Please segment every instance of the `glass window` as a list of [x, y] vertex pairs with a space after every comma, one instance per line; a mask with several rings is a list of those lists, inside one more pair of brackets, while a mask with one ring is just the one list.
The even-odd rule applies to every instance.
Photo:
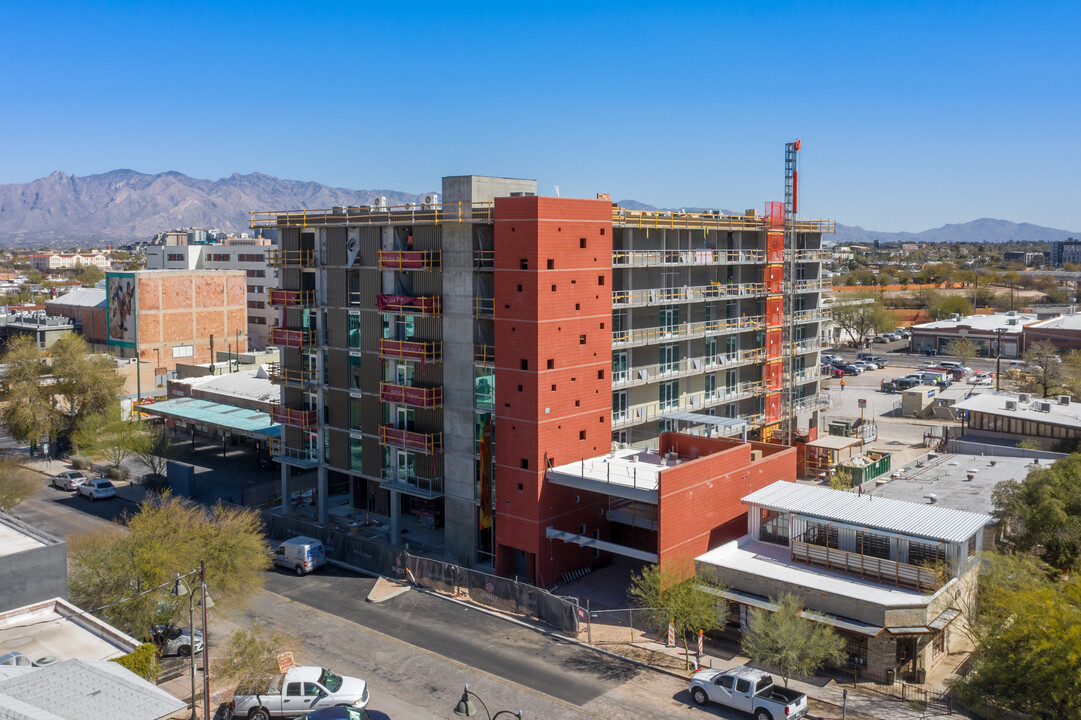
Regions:
[[663, 373], [679, 371], [679, 346], [675, 343], [669, 344], [661, 345], [659, 349], [659, 372]]
[[330, 460], [330, 433], [329, 429], [324, 429], [323, 437], [324, 449], [324, 453], [323, 462], [329, 464]]
[[967, 551], [968, 557], [973, 557], [976, 552], [976, 535], [972, 535], [968, 540], [967, 547]]
[[931, 545], [923, 543], [910, 541], [908, 549], [908, 563], [912, 565], [923, 565], [921, 566], [934, 565], [946, 561], [946, 553], [943, 545]]
[[679, 388], [679, 380], [666, 381], [659, 384], [659, 397], [660, 411], [674, 409], [678, 406]]
[[474, 368], [474, 407], [480, 409], [494, 409], [494, 369], [490, 367], [478, 367]]
[[706, 400], [708, 401], [713, 399], [716, 392], [716, 373], [710, 373], [705, 375], [705, 392]]
[[738, 679], [736, 685], [736, 692], [743, 693], [748, 693], [751, 689], [751, 685], [749, 680], [743, 679]]
[[613, 402], [612, 421], [618, 421], [626, 420], [627, 416], [629, 399], [627, 391], [613, 392]]
[[350, 314], [348, 317], [348, 336], [347, 347], [358, 350], [361, 346], [361, 337], [360, 326], [361, 318], [359, 314]]
[[827, 547], [833, 549], [839, 549], [839, 544], [838, 529], [836, 526], [819, 524], [816, 523], [808, 525], [803, 537], [804, 542], [822, 547]]
[[362, 439], [350, 437], [349, 441], [350, 459], [350, 469], [359, 472], [363, 471], [362, 456]]
[[860, 531], [857, 534], [857, 541], [862, 555], [870, 556], [882, 559], [890, 559], [891, 553], [891, 544], [890, 539], [884, 536], [874, 533]]
[[362, 431], [362, 398], [349, 397], [349, 429], [357, 431]]
[[762, 507], [761, 514], [759, 539], [765, 542], [787, 546], [789, 542], [789, 513], [784, 513]]
[[627, 380], [628, 362], [628, 354], [624, 351], [613, 352], [612, 357], [612, 367], [613, 365], [612, 378], [612, 382], [621, 382]]
[[359, 356], [351, 356], [349, 358], [349, 389], [361, 389], [362, 378], [361, 374], [362, 358]]
[[722, 676], [717, 680], [717, 684], [721, 687], [727, 690], [731, 690], [735, 682], [735, 678], [731, 676]]

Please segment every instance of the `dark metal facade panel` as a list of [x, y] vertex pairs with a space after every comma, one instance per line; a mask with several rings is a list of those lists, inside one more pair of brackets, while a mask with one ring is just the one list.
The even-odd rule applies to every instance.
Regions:
[[442, 295], [442, 273], [436, 272], [418, 272], [413, 272], [413, 287], [414, 293], [418, 296], [438, 296]]
[[329, 307], [347, 307], [349, 303], [348, 278], [348, 271], [344, 268], [332, 268], [327, 268], [326, 275], [326, 305]]
[[442, 242], [442, 234], [441, 230], [438, 226], [430, 225], [415, 225], [413, 229], [414, 244], [413, 245], [413, 250], [431, 250], [440, 249]]
[[328, 350], [328, 383], [331, 388], [349, 388], [349, 362], [350, 360], [349, 351], [342, 349], [333, 348]]
[[327, 265], [336, 266], [342, 266], [346, 264], [347, 260], [347, 229], [343, 227], [330, 227], [326, 229], [327, 240], [326, 245], [327, 257], [325, 261]]
[[365, 396], [362, 401], [361, 416], [362, 428], [367, 433], [378, 435], [378, 429], [383, 423], [383, 412], [382, 405], [377, 396]]
[[326, 342], [327, 346], [333, 348], [346, 348], [348, 344], [348, 326], [349, 314], [347, 310], [339, 308], [331, 308], [326, 311], [326, 321], [327, 325]]
[[349, 436], [347, 432], [331, 429], [329, 431], [329, 465], [333, 468], [348, 470], [350, 469]]
[[380, 383], [383, 379], [383, 364], [377, 354], [370, 353], [366, 353], [362, 356], [361, 373], [361, 389], [366, 392], [374, 393], [378, 393]]
[[429, 317], [415, 316], [415, 337], [419, 340], [441, 340], [443, 336], [442, 331], [443, 324], [442, 318], [436, 317]]
[[359, 295], [358, 308], [377, 308], [376, 300], [376, 296], [381, 293], [381, 274], [377, 267], [370, 268], [364, 268], [359, 271], [360, 280], [359, 283]]
[[336, 428], [349, 429], [349, 396], [348, 392], [334, 389], [326, 390], [324, 398], [324, 405], [327, 412], [328, 424]]
[[368, 476], [375, 478], [380, 478], [382, 471], [382, 449], [378, 437], [364, 436], [362, 444], [362, 453], [363, 473]]
[[368, 227], [359, 229], [359, 251], [354, 266], [363, 266], [377, 268], [379, 259], [378, 254], [381, 244], [381, 228]]
[[278, 240], [279, 249], [283, 251], [295, 251], [300, 249], [300, 228], [282, 228], [278, 230], [279, 235]]

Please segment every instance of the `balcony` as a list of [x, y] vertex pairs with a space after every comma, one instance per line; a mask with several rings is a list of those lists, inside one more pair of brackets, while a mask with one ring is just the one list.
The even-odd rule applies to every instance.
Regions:
[[804, 384], [817, 381], [821, 378], [821, 371], [816, 367], [810, 367], [794, 373], [793, 376], [794, 383], [799, 384]]
[[764, 361], [765, 353], [764, 348], [750, 348], [730, 353], [721, 353], [711, 357], [684, 358], [673, 365], [663, 366], [658, 363], [647, 365], [635, 365], [625, 370], [612, 372], [612, 388], [624, 388], [700, 374], [717, 370], [733, 368]]
[[932, 568], [831, 548], [827, 545], [803, 541], [815, 535], [809, 531], [794, 538], [791, 543], [791, 559], [795, 562], [838, 571], [848, 575], [857, 576], [912, 589], [921, 592], [933, 593], [945, 582], [944, 578]]
[[794, 404], [794, 408], [795, 412], [809, 412], [814, 410], [827, 408], [832, 406], [832, 401], [829, 395], [824, 393], [797, 399]]
[[474, 314], [476, 318], [490, 318], [494, 317], [494, 298], [474, 297]]
[[442, 450], [442, 432], [424, 433], [396, 428], [388, 425], [380, 426], [380, 442], [385, 445], [392, 445], [414, 450], [431, 455]]
[[422, 250], [390, 251], [380, 250], [379, 255], [379, 270], [415, 271], [416, 270], [424, 271], [441, 270], [441, 252], [437, 250]]
[[279, 405], [273, 405], [271, 408], [271, 415], [272, 421], [282, 424], [307, 429], [316, 425], [318, 419], [316, 410], [305, 410], [283, 407]]
[[722, 284], [718, 283], [704, 286], [669, 288], [651, 288], [636, 290], [613, 291], [612, 300], [613, 307], [641, 307], [678, 304], [738, 298], [753, 298], [763, 293], [763, 283]]
[[251, 211], [250, 216], [250, 228], [265, 228], [347, 226], [412, 226], [420, 224], [465, 223], [490, 224], [494, 219], [493, 201], [472, 203], [462, 202], [443, 205], [437, 203], [411, 204], [400, 206], [388, 206], [384, 204], [317, 209], [273, 211]]
[[798, 280], [794, 283], [794, 292], [803, 293], [826, 290], [832, 289], [832, 280], [828, 278], [818, 278], [820, 279]]
[[443, 483], [441, 477], [426, 477], [416, 474], [400, 474], [396, 469], [384, 467], [381, 474], [381, 488], [397, 491], [409, 495], [431, 499], [443, 497]]
[[795, 353], [802, 354], [819, 350], [821, 348], [821, 344], [818, 338], [809, 338], [796, 341], [793, 345]]
[[270, 249], [266, 251], [266, 259], [269, 266], [280, 269], [288, 268], [297, 269], [306, 269], [315, 267], [315, 254], [313, 250], [292, 250]]
[[757, 330], [763, 327], [764, 318], [760, 315], [737, 318], [690, 323], [682, 323], [677, 325], [630, 329], [613, 331], [612, 345], [616, 348], [629, 347], [672, 342], [685, 339], [723, 335], [750, 330]]
[[[683, 395], [678, 403], [662, 405], [659, 401], [634, 406], [624, 413], [613, 413], [612, 428], [617, 429], [663, 419], [665, 414], [675, 411], [699, 412], [708, 408], [757, 396], [763, 392], [763, 383], [759, 381], [747, 381], [732, 386], [722, 387], [706, 393], [692, 393]], [[741, 415], [740, 418], [750, 421], [749, 417]]]
[[406, 386], [388, 383], [380, 383], [380, 397], [383, 402], [403, 404], [411, 407], [424, 408], [432, 408], [441, 406], [443, 401], [443, 387], [424, 387]]
[[294, 387], [302, 387], [314, 384], [316, 380], [312, 371], [308, 370], [294, 370], [281, 368], [280, 363], [272, 363], [268, 365], [268, 375], [271, 382], [280, 385], [284, 385]]
[[442, 343], [437, 341], [421, 341], [393, 340], [382, 338], [380, 342], [380, 356], [387, 359], [410, 360], [424, 362], [442, 362]]
[[319, 463], [316, 451], [312, 449], [300, 449], [283, 447], [281, 437], [270, 437], [269, 442], [269, 452], [272, 459], [283, 464], [305, 469], [317, 467]]
[[485, 365], [494, 365], [494, 346], [485, 344], [474, 344], [473, 349], [473, 355], [474, 363]]
[[815, 308], [813, 309], [803, 310], [795, 312], [795, 323], [807, 323], [828, 321], [830, 317], [830, 310], [822, 308]]
[[725, 250], [702, 249], [698, 250], [660, 250], [614, 251], [612, 257], [612, 268], [691, 266], [713, 266], [737, 264], [759, 264], [764, 262], [764, 251], [751, 249], [741, 250]]
[[316, 306], [316, 294], [314, 290], [296, 290], [268, 289], [268, 300], [270, 305], [276, 307], [291, 307], [310, 308]]
[[292, 330], [279, 327], [276, 327], [271, 330], [271, 345], [302, 349], [313, 348], [316, 344], [316, 334], [314, 330]]
[[[823, 249], [800, 249], [795, 251], [795, 258], [797, 262], [817, 262], [828, 261], [832, 259], [833, 255], [832, 251]], [[791, 252], [786, 253], [786, 260], [791, 258]]]
[[377, 307], [380, 312], [432, 316], [438, 316], [441, 312], [441, 298], [437, 296], [423, 296], [419, 297], [400, 295], [378, 294], [376, 298]]

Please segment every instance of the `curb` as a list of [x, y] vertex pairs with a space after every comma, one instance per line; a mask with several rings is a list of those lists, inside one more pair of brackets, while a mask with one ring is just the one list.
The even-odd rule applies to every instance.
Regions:
[[409, 585], [398, 583], [394, 583], [383, 578], [378, 578], [375, 585], [366, 598], [366, 602], [377, 603], [381, 603], [406, 593], [411, 589]]

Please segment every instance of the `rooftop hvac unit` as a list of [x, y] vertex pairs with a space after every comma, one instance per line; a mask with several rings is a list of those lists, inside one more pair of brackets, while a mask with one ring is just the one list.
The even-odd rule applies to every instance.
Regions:
[[1051, 402], [1037, 402], [1036, 405], [1036, 409], [1041, 412], [1049, 413], [1051, 410]]
[[1007, 319], [1007, 325], [1012, 326], [1014, 326], [1018, 324], [1018, 318], [1014, 317], [1013, 317]]
[[413, 211], [417, 209], [418, 208], [418, 204], [414, 202], [409, 202], [407, 203], [406, 204], [406, 208], [411, 211]]
[[955, 321], [959, 320], [961, 316], [957, 313], [952, 313], [950, 316], [950, 320]]
[[1005, 404], [1005, 409], [1009, 411], [1016, 411], [1018, 408], [1018, 402], [1011, 400], [1007, 400]]
[[372, 206], [374, 210], [381, 211], [386, 211], [388, 207], [387, 200], [386, 196], [379, 196], [372, 199]]
[[1029, 402], [1031, 399], [1031, 395], [1028, 393], [1020, 393], [1018, 398], [1018, 402]]
[[1013, 317], [1017, 315], [1017, 311], [1015, 310], [1009, 310], [1011, 311], [1007, 311], [1006, 315], [1009, 317]]
[[1058, 395], [1058, 405], [1070, 405], [1071, 400], [1071, 396], [1067, 395]]
[[424, 195], [422, 204], [424, 208], [433, 210], [438, 208], [439, 202], [439, 198], [438, 194], [430, 193]]
[[342, 206], [336, 206], [332, 208], [332, 213], [336, 215], [342, 215], [346, 214], [346, 207]]

